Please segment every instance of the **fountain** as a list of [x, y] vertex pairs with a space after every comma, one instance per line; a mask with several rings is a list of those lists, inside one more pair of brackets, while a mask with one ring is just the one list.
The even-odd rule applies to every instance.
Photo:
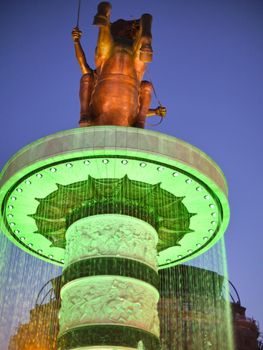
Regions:
[[99, 27], [99, 37], [96, 52], [96, 70], [92, 70], [87, 64], [80, 42], [81, 32], [77, 27], [72, 32], [76, 54], [82, 73], [80, 92], [81, 111], [80, 116], [80, 128], [61, 132], [41, 139], [25, 147], [12, 157], [3, 170], [1, 181], [1, 208], [2, 230], [13, 243], [26, 252], [40, 259], [63, 267], [59, 324], [58, 349], [108, 349], [129, 350], [136, 349], [155, 350], [160, 349], [160, 335], [157, 305], [159, 297], [158, 286], [158, 270], [169, 268], [195, 258], [209, 249], [221, 238], [226, 229], [229, 218], [226, 181], [219, 167], [205, 154], [193, 146], [173, 137], [143, 129], [146, 117], [153, 115], [165, 116], [165, 107], [159, 106], [155, 109], [150, 109], [152, 86], [150, 82], [142, 81], [143, 74], [152, 57], [151, 40], [151, 16], [145, 13], [140, 20], [110, 22], [111, 4], [105, 2], [100, 3], [93, 23]]

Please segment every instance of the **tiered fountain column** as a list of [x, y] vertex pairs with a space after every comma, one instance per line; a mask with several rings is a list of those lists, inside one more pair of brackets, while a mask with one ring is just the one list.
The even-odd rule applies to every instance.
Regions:
[[[136, 349], [155, 350], [159, 348], [156, 306], [158, 298], [156, 256], [159, 269], [167, 268], [194, 258], [211, 248], [222, 236], [226, 229], [229, 219], [229, 211], [227, 199], [227, 185], [222, 172], [212, 160], [198, 149], [173, 137], [141, 129], [110, 126], [100, 126], [64, 131], [37, 141], [21, 150], [11, 159], [3, 170], [0, 181], [1, 229], [13, 243], [30, 254], [44, 260], [64, 267], [60, 321], [59, 346], [61, 350], [93, 349]], [[157, 233], [158, 242], [156, 255]]]
[[159, 348], [159, 321], [157, 311], [157, 305], [159, 294], [157, 289], [158, 281], [156, 251], [158, 236], [154, 228], [143, 220], [124, 215], [106, 214], [91, 216], [77, 221], [68, 228], [66, 235], [66, 257], [63, 275], [61, 294], [62, 304], [60, 312], [60, 327], [59, 344], [61, 349], [91, 349], [99, 347], [99, 349], [139, 349], [155, 350]]

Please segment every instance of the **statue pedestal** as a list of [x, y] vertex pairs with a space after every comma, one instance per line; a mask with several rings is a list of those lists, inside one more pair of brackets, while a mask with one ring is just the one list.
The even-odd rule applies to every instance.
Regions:
[[158, 237], [156, 230], [146, 222], [130, 216], [113, 214], [91, 216], [77, 221], [68, 228], [66, 235], [66, 255], [62, 281], [61, 298], [59, 348], [63, 350], [70, 349], [137, 349], [154, 350], [159, 349], [159, 322], [157, 310], [157, 304], [159, 299], [156, 248]]
[[193, 146], [175, 138], [163, 134], [142, 129], [112, 126], [99, 126], [64, 131], [41, 139], [25, 147], [12, 157], [3, 170], [0, 181], [1, 229], [13, 243], [30, 254], [44, 260], [64, 267], [60, 327], [60, 349], [65, 350], [94, 348], [105, 349], [137, 349], [155, 350], [159, 348], [156, 306], [158, 298], [157, 285], [157, 268], [164, 269], [194, 258], [211, 248], [222, 236], [226, 229], [229, 219], [229, 210], [227, 198], [227, 185], [223, 174], [217, 165], [205, 154]]

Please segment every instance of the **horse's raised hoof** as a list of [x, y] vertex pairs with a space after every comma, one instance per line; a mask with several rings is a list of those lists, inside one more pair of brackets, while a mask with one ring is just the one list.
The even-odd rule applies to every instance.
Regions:
[[110, 24], [110, 18], [111, 8], [111, 4], [108, 2], [100, 2], [98, 6], [98, 11], [94, 18], [93, 23], [93, 25], [102, 26], [106, 26]]

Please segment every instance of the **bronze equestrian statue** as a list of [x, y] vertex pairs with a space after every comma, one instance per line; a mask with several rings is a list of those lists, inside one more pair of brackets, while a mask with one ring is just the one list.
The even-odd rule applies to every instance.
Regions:
[[80, 121], [79, 123], [81, 127], [98, 125], [111, 125], [128, 126], [144, 128], [145, 118], [149, 116], [158, 115], [162, 117], [166, 115], [166, 109], [160, 106], [155, 109], [150, 109], [151, 97], [153, 89], [151, 82], [142, 80], [147, 67], [147, 63], [152, 61], [151, 30], [152, 15], [148, 14], [144, 14], [139, 20], [132, 20], [128, 21], [120, 19], [110, 24], [111, 3], [107, 2], [101, 2], [98, 6], [98, 12], [94, 18], [93, 24], [99, 26], [99, 32], [97, 45], [95, 55], [95, 61], [96, 69], [94, 70], [87, 64], [84, 52], [80, 43], [81, 33], [78, 27], [74, 28], [72, 32], [74, 43], [76, 56], [82, 72], [82, 76], [80, 84]]

